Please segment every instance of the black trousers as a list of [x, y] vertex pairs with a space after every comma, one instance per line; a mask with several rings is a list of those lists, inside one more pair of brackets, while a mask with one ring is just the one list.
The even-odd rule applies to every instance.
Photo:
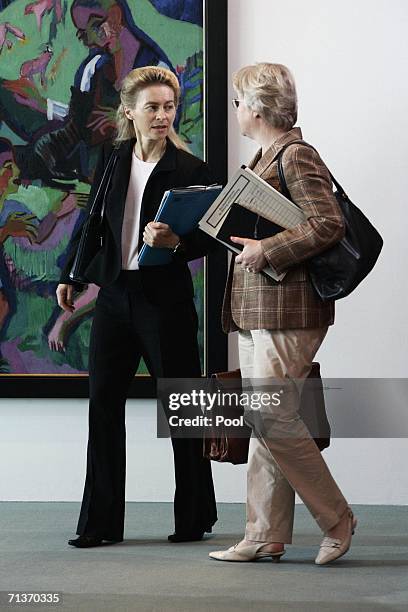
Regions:
[[[142, 356], [152, 377], [201, 377], [201, 372], [197, 341], [197, 315], [192, 299], [168, 307], [154, 305], [147, 300], [143, 292], [138, 271], [122, 271], [117, 281], [107, 288], [101, 289], [97, 299], [91, 333], [89, 360], [90, 401], [89, 406], [89, 433], [86, 482], [77, 530], [77, 534], [95, 536], [118, 541], [123, 540], [125, 504], [125, 406], [128, 390]], [[175, 529], [177, 533], [209, 530], [217, 520], [214, 490], [210, 462], [202, 457], [202, 440], [174, 438], [172, 442], [174, 454], [176, 488], [174, 501]]]

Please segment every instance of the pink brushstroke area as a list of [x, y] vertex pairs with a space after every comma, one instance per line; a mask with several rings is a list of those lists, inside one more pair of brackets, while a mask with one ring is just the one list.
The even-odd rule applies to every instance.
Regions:
[[191, 262], [189, 262], [189, 267], [192, 275], [194, 278], [194, 275], [198, 273], [203, 268], [204, 262], [204, 258], [199, 258], [201, 259], [194, 260]]
[[2, 344], [2, 354], [9, 362], [13, 364], [13, 374], [38, 374], [42, 375], [47, 374], [86, 374], [87, 372], [76, 370], [66, 364], [62, 365], [54, 364], [45, 358], [40, 358], [32, 351], [20, 351], [18, 347], [20, 339], [13, 339]]
[[80, 214], [80, 209], [77, 208], [66, 216], [58, 220], [49, 236], [40, 244], [34, 243], [30, 243], [28, 239], [23, 237], [19, 237], [13, 238], [13, 241], [22, 248], [33, 252], [52, 251], [58, 246], [63, 238], [67, 236], [71, 236], [73, 230], [76, 222]]

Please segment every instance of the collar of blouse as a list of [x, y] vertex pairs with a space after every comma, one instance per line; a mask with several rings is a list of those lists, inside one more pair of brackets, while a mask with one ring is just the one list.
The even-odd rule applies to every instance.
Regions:
[[267, 171], [272, 164], [279, 151], [287, 144], [295, 140], [302, 139], [302, 130], [298, 127], [294, 127], [279, 138], [271, 145], [264, 155], [262, 155], [262, 149], [259, 149], [248, 165], [248, 167], [256, 172], [256, 174], [261, 175]]

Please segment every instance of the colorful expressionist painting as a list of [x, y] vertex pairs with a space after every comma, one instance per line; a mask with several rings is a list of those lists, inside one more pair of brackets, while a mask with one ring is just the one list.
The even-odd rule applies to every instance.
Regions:
[[[82, 221], [100, 144], [114, 135], [114, 120], [122, 80], [131, 69], [146, 65], [164, 65], [176, 74], [182, 88], [182, 98], [176, 121], [178, 131], [193, 153], [204, 159], [204, 60], [203, 9], [206, 3], [199, 0], [0, 0], [0, 375], [49, 375], [86, 375], [90, 327], [98, 287], [91, 285], [77, 297], [75, 314], [63, 312], [56, 303], [55, 292], [71, 235]], [[205, 341], [204, 260], [191, 263], [200, 323], [200, 346], [204, 363]], [[146, 371], [143, 363], [138, 374]]]

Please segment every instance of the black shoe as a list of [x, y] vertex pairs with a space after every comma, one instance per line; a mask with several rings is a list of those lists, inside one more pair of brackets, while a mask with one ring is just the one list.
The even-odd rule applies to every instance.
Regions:
[[204, 531], [196, 531], [198, 532], [182, 533], [176, 533], [176, 532], [168, 536], [168, 541], [172, 542], [173, 543], [183, 542], [196, 541], [202, 540], [204, 533]]
[[69, 545], [79, 548], [84, 548], [100, 546], [104, 540], [102, 538], [93, 536], [88, 536], [82, 535], [75, 539], [70, 539], [68, 542]]

